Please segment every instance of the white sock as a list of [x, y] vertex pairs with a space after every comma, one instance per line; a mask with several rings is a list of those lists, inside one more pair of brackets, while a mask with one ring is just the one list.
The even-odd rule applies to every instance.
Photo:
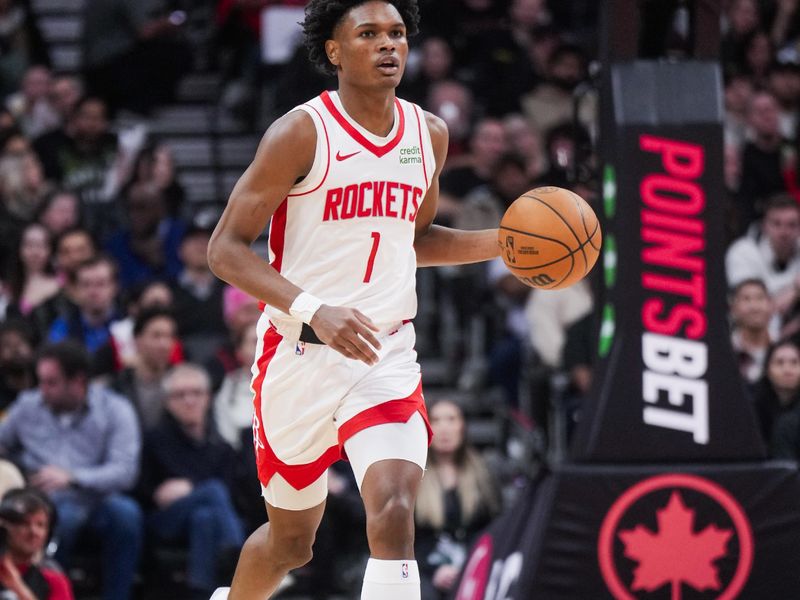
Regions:
[[361, 596], [361, 600], [421, 600], [419, 571], [416, 560], [381, 560], [370, 558], [366, 568]]
[[223, 588], [217, 588], [209, 600], [227, 600], [230, 589], [228, 586]]

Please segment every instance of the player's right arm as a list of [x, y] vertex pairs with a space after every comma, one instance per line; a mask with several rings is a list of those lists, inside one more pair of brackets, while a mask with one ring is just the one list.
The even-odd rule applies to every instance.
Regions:
[[[316, 131], [310, 116], [301, 111], [294, 111], [277, 120], [264, 135], [253, 161], [235, 185], [225, 209], [211, 237], [208, 252], [209, 266], [216, 276], [268, 304], [288, 313], [293, 301], [303, 290], [278, 273], [269, 263], [255, 253], [251, 247], [296, 182], [308, 174], [313, 164], [316, 144]], [[377, 360], [377, 356], [367, 343], [380, 347], [371, 330], [377, 330], [368, 318], [354, 308], [323, 306], [316, 312], [311, 324], [320, 339], [349, 358], [360, 360], [371, 364]]]

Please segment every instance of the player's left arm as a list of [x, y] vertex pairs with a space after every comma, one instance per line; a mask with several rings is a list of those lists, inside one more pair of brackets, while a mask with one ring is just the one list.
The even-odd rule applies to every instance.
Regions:
[[426, 120], [430, 133], [436, 161], [436, 168], [429, 188], [416, 217], [415, 238], [414, 246], [416, 253], [418, 267], [474, 263], [492, 259], [500, 255], [500, 249], [497, 239], [498, 229], [468, 231], [448, 228], [433, 224], [437, 209], [439, 190], [439, 176], [446, 159], [449, 138], [446, 124], [440, 118], [426, 112]]

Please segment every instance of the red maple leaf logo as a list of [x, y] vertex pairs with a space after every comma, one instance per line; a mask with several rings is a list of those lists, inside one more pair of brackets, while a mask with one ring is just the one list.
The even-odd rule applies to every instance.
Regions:
[[639, 523], [633, 530], [620, 531], [619, 536], [625, 545], [625, 555], [639, 563], [634, 572], [633, 590], [653, 591], [667, 583], [672, 585], [671, 600], [681, 600], [681, 583], [685, 583], [698, 591], [709, 589], [718, 590], [721, 586], [717, 569], [712, 562], [727, 554], [726, 545], [732, 534], [732, 530], [719, 528], [715, 525], [710, 525], [697, 534], [693, 532], [695, 511], [686, 507], [680, 494], [674, 490], [666, 507], [657, 511], [658, 533], [654, 533]]

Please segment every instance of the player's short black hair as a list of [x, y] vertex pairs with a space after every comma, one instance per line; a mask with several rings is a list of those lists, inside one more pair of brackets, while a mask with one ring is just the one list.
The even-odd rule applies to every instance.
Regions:
[[[319, 70], [328, 75], [335, 74], [336, 69], [330, 62], [325, 51], [325, 42], [333, 37], [333, 33], [336, 27], [350, 10], [371, 0], [310, 0], [306, 6], [303, 27], [305, 38], [305, 44], [310, 60]], [[418, 33], [420, 16], [417, 0], [382, 0], [394, 6], [400, 14], [406, 27], [409, 37]]]

